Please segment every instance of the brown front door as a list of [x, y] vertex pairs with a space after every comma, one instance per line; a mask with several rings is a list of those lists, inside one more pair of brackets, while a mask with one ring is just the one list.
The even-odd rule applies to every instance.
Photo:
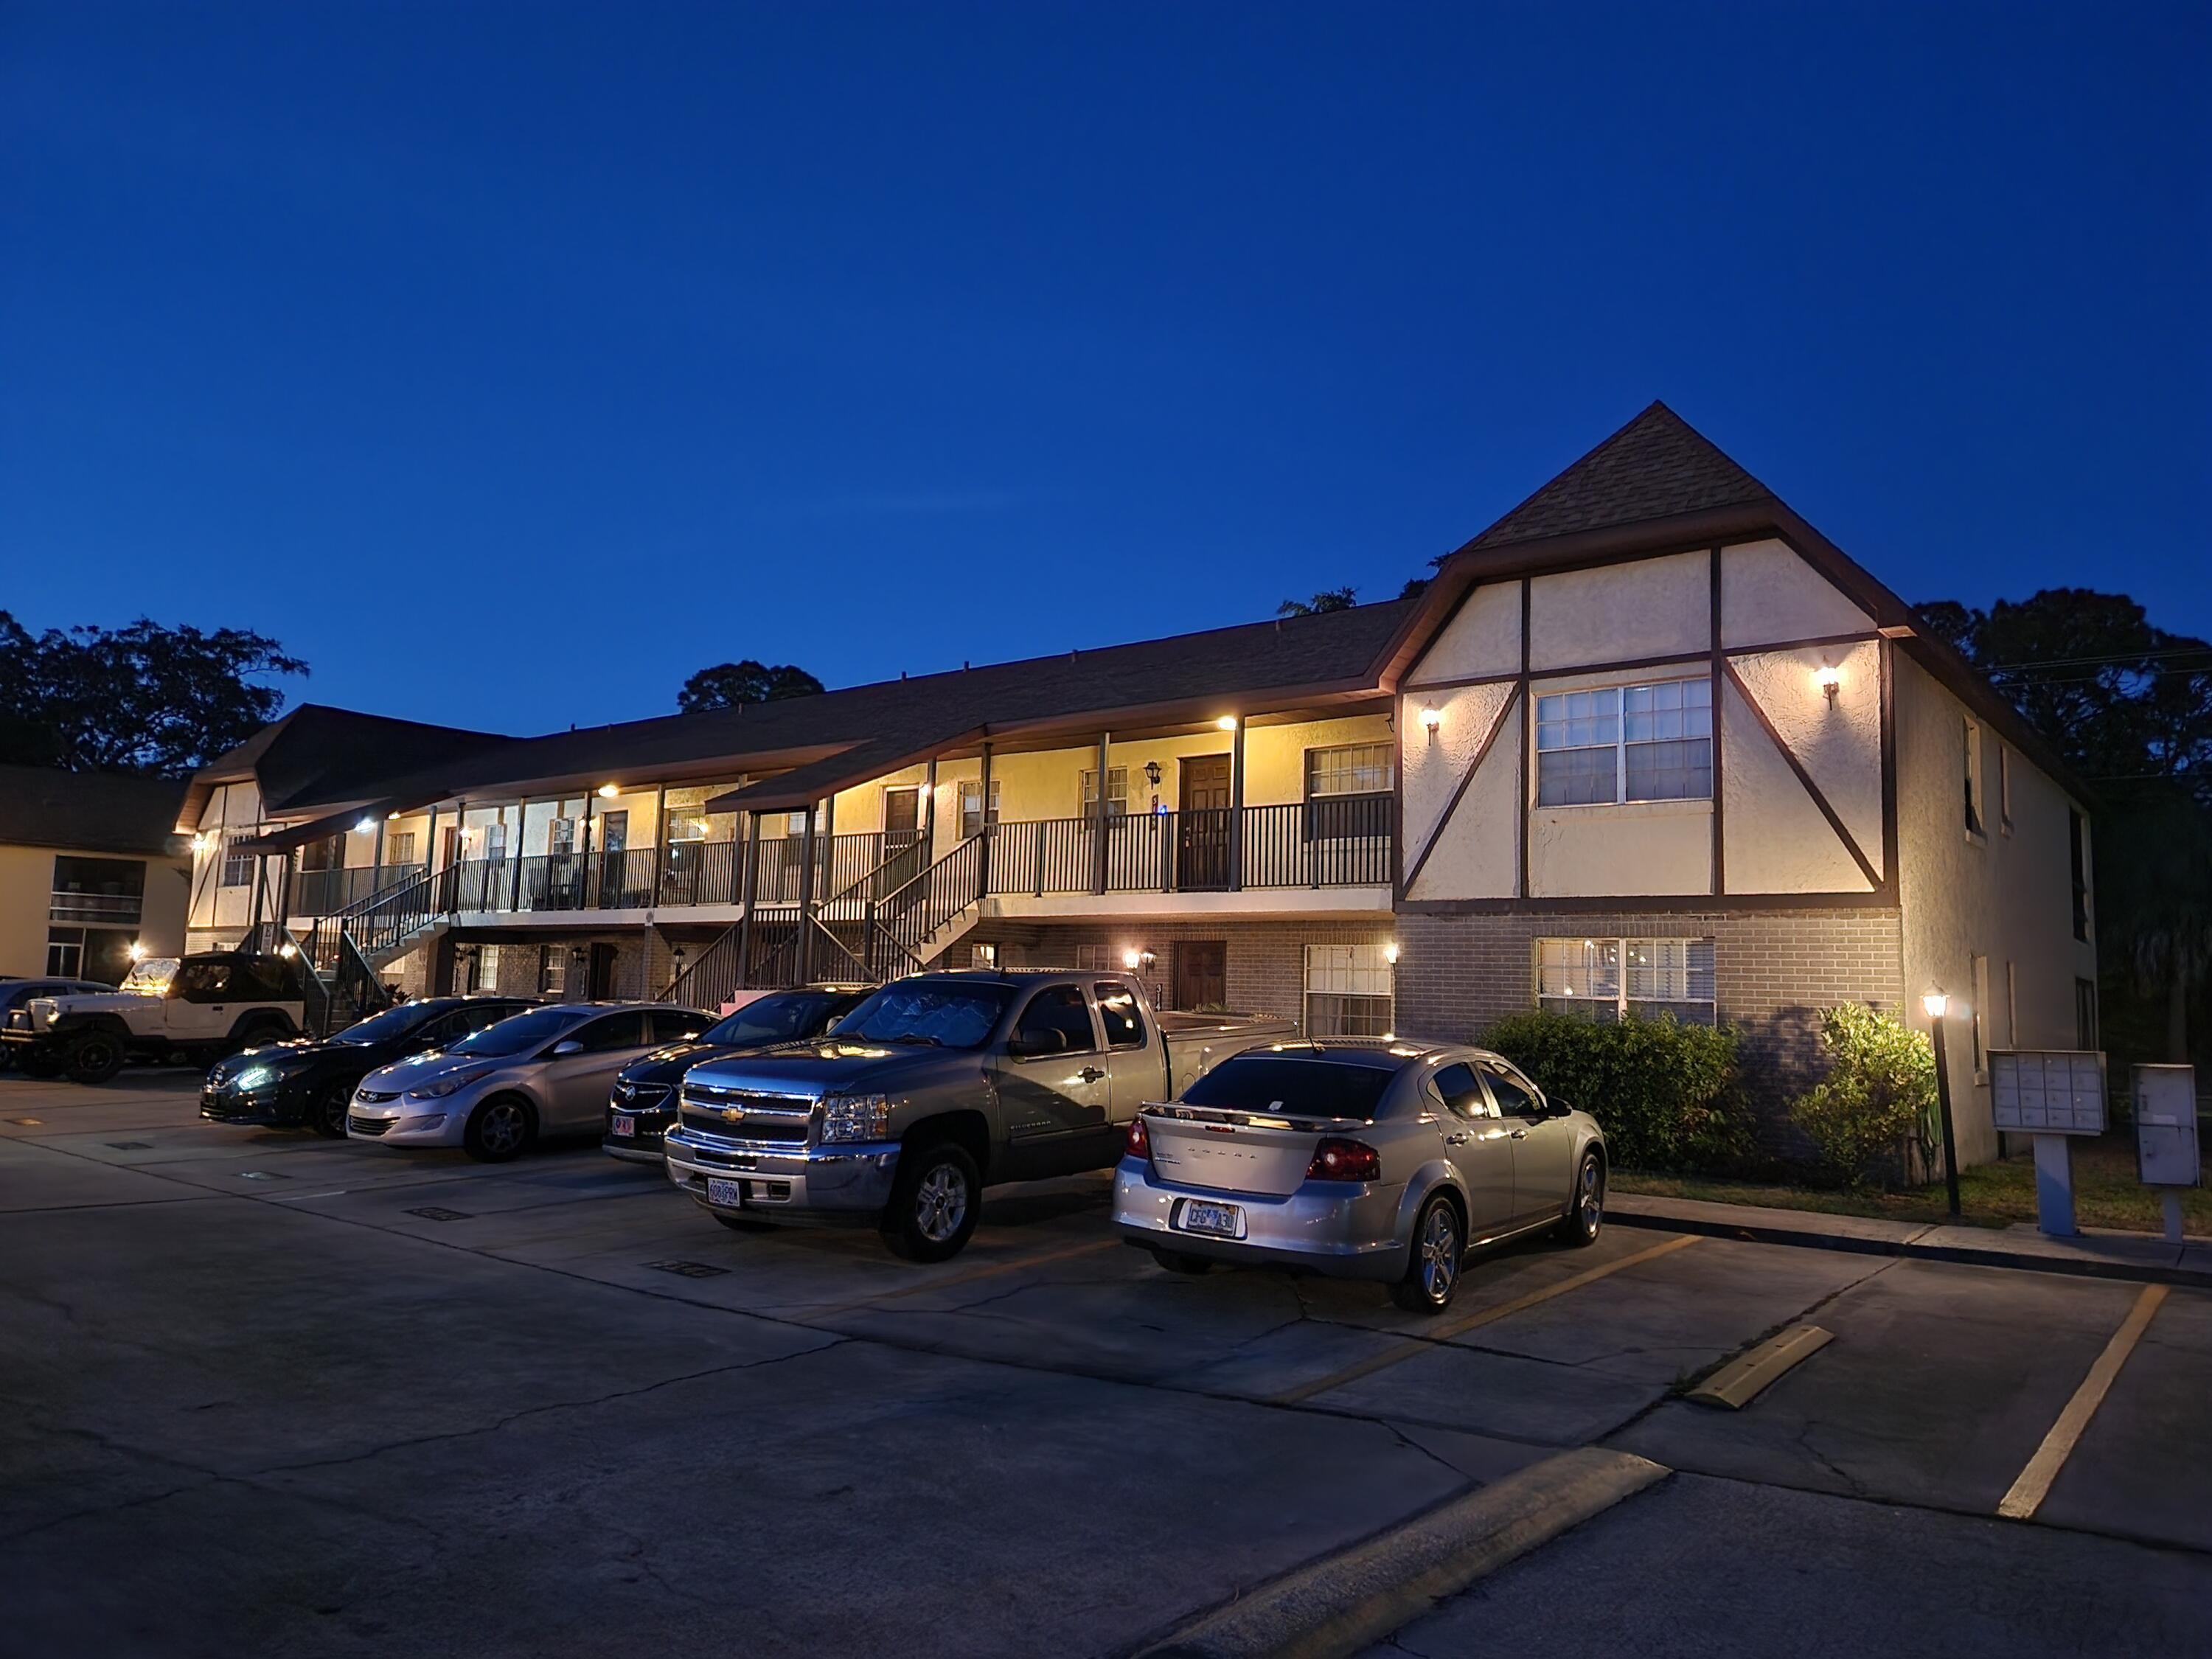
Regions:
[[617, 956], [617, 947], [611, 943], [595, 942], [589, 948], [587, 995], [592, 1000], [611, 1000]]
[[1221, 1009], [1226, 1006], [1225, 980], [1225, 942], [1218, 940], [1182, 940], [1174, 945], [1175, 1006], [1179, 1010]]
[[1231, 831], [1231, 757], [1225, 754], [1185, 758], [1181, 763], [1177, 845], [1177, 886], [1184, 890], [1227, 887], [1229, 878], [1229, 837]]

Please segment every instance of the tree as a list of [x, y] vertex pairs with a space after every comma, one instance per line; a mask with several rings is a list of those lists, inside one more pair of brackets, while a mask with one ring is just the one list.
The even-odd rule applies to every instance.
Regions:
[[793, 665], [768, 665], [750, 659], [699, 670], [688, 678], [678, 693], [678, 712], [689, 714], [821, 694], [825, 690], [820, 680]]
[[1287, 599], [1278, 607], [1277, 617], [1283, 618], [1310, 616], [1353, 608], [1357, 605], [1356, 589], [1348, 586], [1338, 589], [1318, 592], [1309, 600]]
[[6, 611], [0, 611], [0, 761], [81, 770], [131, 770], [183, 776], [248, 738], [278, 715], [284, 700], [281, 688], [252, 682], [264, 678], [307, 674], [307, 664], [284, 653], [276, 641], [246, 629], [163, 627], [145, 617], [117, 630], [88, 625], [33, 635]]
[[1984, 611], [1944, 600], [1917, 607], [1924, 622], [1990, 678], [2099, 795], [2093, 838], [2100, 937], [2109, 1012], [2120, 991], [2148, 1000], [2166, 1057], [2185, 1061], [2191, 1008], [2212, 978], [2212, 645], [2153, 625], [2141, 605], [2125, 596], [2073, 588], [2045, 590], [2020, 603], [2001, 601]]

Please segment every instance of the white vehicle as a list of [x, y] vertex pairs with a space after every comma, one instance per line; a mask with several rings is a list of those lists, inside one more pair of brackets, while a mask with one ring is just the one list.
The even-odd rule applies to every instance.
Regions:
[[358, 1086], [347, 1109], [347, 1137], [405, 1146], [460, 1146], [482, 1162], [507, 1162], [530, 1146], [540, 1134], [599, 1133], [604, 1128], [612, 1079], [623, 1066], [650, 1050], [696, 1037], [710, 1022], [710, 1015], [672, 1005], [598, 1002], [566, 1004], [531, 1009], [470, 1034], [443, 1050], [412, 1056], [370, 1073]]
[[37, 998], [10, 1012], [1, 1035], [24, 1070], [36, 1076], [66, 1073], [81, 1084], [104, 1083], [131, 1060], [205, 1066], [249, 1046], [291, 1037], [301, 1030], [304, 1009], [301, 969], [292, 959], [243, 952], [219, 952], [184, 958], [150, 958], [137, 963], [122, 985], [113, 991]]

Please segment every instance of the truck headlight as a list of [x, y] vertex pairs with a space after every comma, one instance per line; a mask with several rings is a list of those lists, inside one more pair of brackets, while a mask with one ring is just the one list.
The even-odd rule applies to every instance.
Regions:
[[823, 1100], [822, 1139], [825, 1142], [864, 1142], [881, 1140], [888, 1137], [891, 1103], [883, 1094], [829, 1096]]

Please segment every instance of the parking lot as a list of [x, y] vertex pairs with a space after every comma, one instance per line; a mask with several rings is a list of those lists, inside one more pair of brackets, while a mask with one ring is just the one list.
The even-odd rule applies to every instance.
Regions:
[[[2162, 1286], [2124, 1362], [2028, 1522], [1996, 1515], [2147, 1286], [1783, 1247], [1616, 1225], [1590, 1250], [1531, 1244], [1476, 1265], [1448, 1316], [1424, 1322], [1370, 1287], [1241, 1271], [1174, 1276], [1108, 1236], [1103, 1176], [1001, 1191], [965, 1255], [933, 1268], [898, 1261], [864, 1231], [728, 1232], [645, 1170], [573, 1146], [507, 1165], [200, 1123], [187, 1074], [137, 1072], [99, 1090], [0, 1075], [0, 1650], [25, 1653], [609, 1653], [704, 1648], [750, 1654], [1121, 1654], [1257, 1583], [1480, 1484], [1587, 1443], [1638, 1452], [1675, 1473], [1401, 1630], [1396, 1648], [1424, 1656], [1633, 1643], [1639, 1652], [2166, 1653], [2212, 1647], [2212, 1293]], [[1836, 1340], [1738, 1413], [1687, 1403], [1680, 1387], [1779, 1328], [1808, 1318]]]

